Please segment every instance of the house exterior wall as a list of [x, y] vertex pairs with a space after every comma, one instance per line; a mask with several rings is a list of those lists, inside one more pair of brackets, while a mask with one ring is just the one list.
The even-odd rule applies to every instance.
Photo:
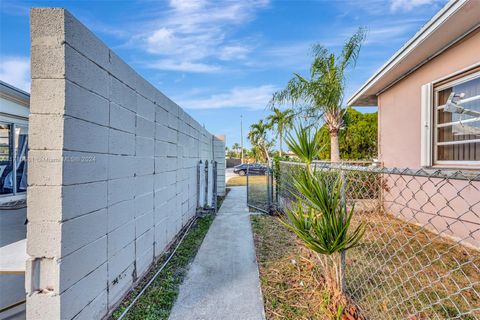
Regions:
[[[480, 62], [480, 33], [478, 31], [453, 47], [447, 50], [378, 96], [379, 146], [379, 158], [386, 168], [402, 168], [421, 169], [421, 87], [425, 84], [447, 76]], [[424, 177], [417, 177], [410, 182], [392, 174], [386, 181], [389, 190], [384, 190], [382, 199], [384, 206], [389, 213], [401, 219], [424, 227], [435, 233], [452, 238], [464, 244], [480, 248], [480, 237], [477, 222], [480, 217], [479, 209], [476, 205], [480, 183], [453, 179], [448, 180]]]
[[383, 176], [382, 187], [382, 202], [385, 212], [397, 218], [412, 224], [420, 226], [434, 233], [473, 248], [480, 249], [480, 235], [478, 223], [480, 216], [479, 198], [480, 194], [480, 181], [470, 181], [451, 178], [434, 178], [430, 177], [389, 174]]
[[379, 158], [386, 167], [402, 167], [420, 168], [421, 140], [421, 86], [456, 72], [480, 62], [480, 30], [447, 50], [378, 96], [379, 146]]
[[[0, 110], [3, 114], [0, 114], [0, 121], [5, 121], [5, 122], [14, 120], [18, 120], [18, 117], [24, 118], [25, 124], [28, 118], [29, 112], [29, 107], [0, 96]], [[12, 118], [13, 115], [13, 120]]]
[[[197, 203], [197, 165], [200, 160], [219, 160], [219, 178], [224, 175], [224, 141], [213, 136], [178, 106], [141, 77], [74, 17], [63, 9], [33, 9], [31, 13], [31, 66], [32, 80], [31, 97], [28, 205], [27, 250], [29, 257], [26, 274], [27, 319], [99, 319], [108, 314], [146, 271], [156, 257], [163, 253], [168, 244], [195, 214]], [[219, 184], [219, 193], [224, 194], [224, 185]]]

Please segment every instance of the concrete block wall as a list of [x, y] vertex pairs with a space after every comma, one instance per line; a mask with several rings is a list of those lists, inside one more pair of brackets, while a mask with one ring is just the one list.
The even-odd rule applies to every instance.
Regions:
[[[62, 9], [32, 9], [31, 14], [31, 68], [32, 76], [30, 129], [27, 247], [28, 256], [26, 278], [27, 300], [27, 319], [100, 319], [110, 312], [187, 222], [194, 216], [197, 204], [197, 163], [201, 160], [219, 160], [219, 178], [224, 175], [224, 141], [217, 139], [173, 102], [140, 76], [67, 11]], [[219, 193], [224, 194], [224, 182], [219, 187]]]

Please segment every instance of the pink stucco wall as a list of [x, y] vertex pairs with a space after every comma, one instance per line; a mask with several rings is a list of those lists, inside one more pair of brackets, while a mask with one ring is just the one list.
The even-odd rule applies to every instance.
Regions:
[[[424, 227], [430, 231], [443, 237], [453, 238], [457, 242], [480, 249], [480, 230], [479, 226], [480, 216], [480, 182], [453, 179], [435, 178], [391, 174], [383, 176], [385, 187], [382, 192], [383, 206], [385, 211], [399, 219]], [[435, 239], [431, 235], [429, 239]]]
[[480, 31], [477, 32], [458, 44], [444, 52], [380, 95], [378, 100], [379, 110], [379, 158], [386, 167], [403, 167], [416, 168], [420, 167], [420, 152], [421, 86], [425, 84], [446, 76], [480, 62]]
[[[378, 99], [379, 111], [379, 158], [383, 163], [385, 167], [409, 168], [414, 169], [420, 168], [421, 140], [421, 86], [425, 84], [447, 76], [480, 62], [480, 32], [476, 32], [463, 41], [452, 47], [405, 78], [380, 95]], [[450, 180], [420, 177], [406, 177], [399, 175], [391, 175], [386, 179], [389, 189], [383, 192], [383, 202], [385, 210], [396, 217], [414, 224], [420, 225], [442, 236], [446, 236], [478, 248], [480, 247], [480, 230], [478, 224], [480, 217], [480, 183], [475, 181], [470, 182], [463, 180], [450, 179]]]

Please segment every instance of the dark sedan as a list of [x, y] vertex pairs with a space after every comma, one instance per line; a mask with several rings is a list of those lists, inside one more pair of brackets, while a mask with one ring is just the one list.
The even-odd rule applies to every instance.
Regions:
[[241, 176], [243, 176], [247, 174], [247, 170], [250, 175], [264, 175], [268, 172], [268, 167], [257, 163], [255, 163], [249, 164], [246, 163], [235, 166], [233, 172]]

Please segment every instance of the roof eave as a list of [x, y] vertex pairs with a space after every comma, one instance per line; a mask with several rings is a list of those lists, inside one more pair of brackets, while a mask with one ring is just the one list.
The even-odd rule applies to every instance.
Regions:
[[[387, 82], [382, 84], [380, 89], [372, 91], [370, 90], [373, 86], [378, 84], [382, 79], [386, 75], [396, 66], [408, 56], [412, 54], [430, 35], [436, 31], [438, 27], [447, 21], [452, 15], [470, 1], [467, 0], [451, 0], [431, 19], [406, 43], [380, 68], [348, 99], [347, 106], [377, 106], [377, 95], [397, 81], [405, 76], [406, 72], [397, 76], [395, 80]], [[438, 51], [433, 52], [429, 58], [423, 60], [410, 68], [410, 70], [416, 69], [426, 61], [430, 60], [432, 56], [436, 55]]]
[[26, 92], [0, 80], [0, 96], [12, 101], [18, 103], [27, 107], [29, 107], [30, 99], [30, 95]]

